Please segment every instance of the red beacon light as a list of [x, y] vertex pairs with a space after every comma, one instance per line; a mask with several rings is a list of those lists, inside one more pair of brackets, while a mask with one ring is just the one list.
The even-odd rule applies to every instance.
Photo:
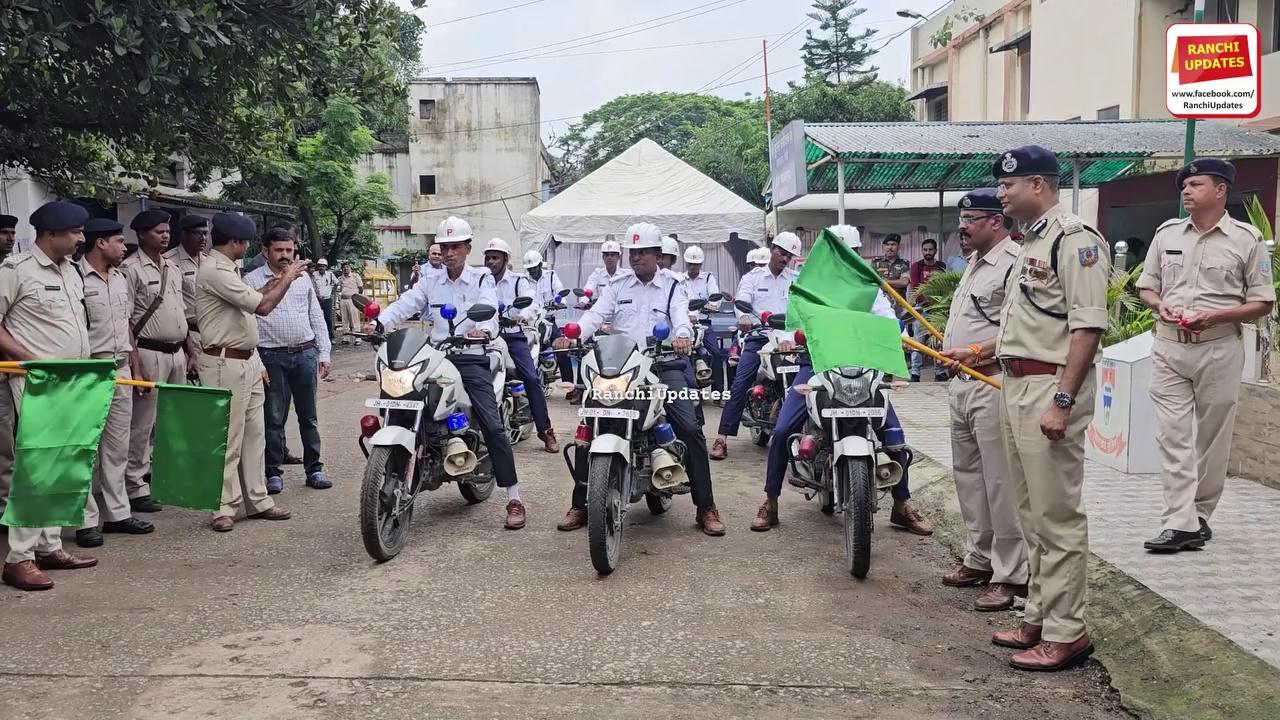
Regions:
[[370, 300], [363, 308], [363, 315], [366, 320], [373, 320], [378, 317], [381, 309], [379, 303]]
[[582, 423], [577, 426], [575, 433], [575, 442], [579, 444], [589, 444], [592, 440], [593, 436], [591, 428], [586, 423]]
[[774, 314], [770, 311], [763, 311], [760, 315], [761, 322], [767, 324], [770, 318]]
[[752, 387], [750, 392], [753, 399], [758, 401], [764, 399], [766, 395], [766, 390], [764, 384], [758, 384]]
[[794, 342], [798, 345], [806, 345], [806, 335], [802, 329], [797, 329], [794, 334]]
[[360, 420], [360, 431], [362, 436], [367, 439], [370, 438], [381, 429], [381, 422], [379, 417], [375, 415], [363, 415]]
[[593, 297], [593, 291], [591, 288], [587, 288], [583, 290], [584, 297], [589, 298]]
[[799, 440], [797, 448], [797, 455], [800, 459], [807, 460], [813, 460], [818, 453], [819, 445], [818, 439], [811, 435], [805, 435]]
[[567, 323], [562, 330], [565, 337], [571, 340], [578, 340], [581, 336], [581, 327], [576, 323]]

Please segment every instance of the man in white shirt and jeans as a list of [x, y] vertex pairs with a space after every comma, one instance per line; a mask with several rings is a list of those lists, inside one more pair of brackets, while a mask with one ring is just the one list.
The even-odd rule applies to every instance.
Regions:
[[[307, 486], [317, 490], [331, 488], [331, 482], [324, 473], [320, 455], [321, 444], [317, 423], [316, 392], [319, 380], [329, 375], [331, 344], [326, 323], [313, 283], [296, 281], [290, 287], [281, 303], [258, 321], [258, 352], [268, 377], [266, 405], [266, 482], [269, 495], [283, 491], [282, 466], [285, 454], [284, 431], [291, 399], [297, 411]], [[244, 277], [246, 284], [255, 289], [261, 289], [273, 278], [283, 273], [294, 261], [296, 247], [292, 234], [274, 227], [263, 236], [263, 249], [267, 262]]]

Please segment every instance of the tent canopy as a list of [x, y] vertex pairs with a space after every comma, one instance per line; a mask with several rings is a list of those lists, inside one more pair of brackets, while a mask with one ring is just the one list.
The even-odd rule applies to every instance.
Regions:
[[582, 179], [554, 198], [526, 214], [521, 221], [521, 241], [525, 248], [543, 248], [552, 237], [559, 243], [600, 243], [609, 235], [621, 235], [632, 223], [647, 222], [654, 224], [664, 233], [676, 233], [682, 245], [724, 243], [735, 231], [742, 240], [759, 244], [764, 238], [764, 212], [749, 203], [646, 138]]

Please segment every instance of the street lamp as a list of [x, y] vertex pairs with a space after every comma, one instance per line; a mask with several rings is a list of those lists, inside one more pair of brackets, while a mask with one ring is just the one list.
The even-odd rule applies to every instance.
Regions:
[[901, 9], [895, 13], [900, 17], [909, 19], [928, 20], [927, 16], [915, 11], [907, 9]]

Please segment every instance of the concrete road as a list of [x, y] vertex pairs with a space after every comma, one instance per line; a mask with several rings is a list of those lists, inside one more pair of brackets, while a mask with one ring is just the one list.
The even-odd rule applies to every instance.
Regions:
[[[764, 454], [744, 438], [731, 444], [731, 460], [713, 465], [717, 498], [730, 529], [726, 538], [706, 538], [696, 530], [687, 496], [666, 517], [654, 518], [641, 506], [630, 516], [621, 570], [599, 579], [589, 564], [585, 533], [558, 533], [554, 527], [566, 508], [570, 488], [562, 460], [525, 441], [516, 449], [530, 526], [521, 532], [504, 531], [501, 491], [481, 506], [467, 506], [451, 485], [420, 500], [409, 548], [393, 562], [377, 566], [364, 554], [355, 509], [364, 460], [353, 442], [363, 401], [376, 387], [350, 377], [370, 368], [371, 353], [347, 351], [336, 357], [335, 380], [324, 384], [320, 411], [327, 466], [336, 488], [319, 492], [304, 488], [300, 468], [291, 467], [279, 503], [295, 513], [290, 522], [243, 521], [228, 535], [210, 532], [208, 515], [169, 508], [154, 517], [159, 532], [143, 537], [108, 536], [97, 569], [56, 573], [54, 591], [27, 594], [0, 588], [0, 716], [7, 718], [300, 718], [976, 718], [1125, 718], [1097, 666], [1053, 676], [1025, 675], [1006, 668], [1007, 652], [989, 645], [990, 632], [1016, 623], [1013, 613], [986, 615], [968, 610], [976, 591], [943, 588], [938, 579], [952, 564], [933, 541], [877, 527], [871, 577], [860, 583], [844, 571], [839, 523], [788, 491], [779, 530], [762, 535], [747, 530], [760, 498]], [[557, 398], [552, 412], [563, 439], [575, 425], [567, 404]]]

